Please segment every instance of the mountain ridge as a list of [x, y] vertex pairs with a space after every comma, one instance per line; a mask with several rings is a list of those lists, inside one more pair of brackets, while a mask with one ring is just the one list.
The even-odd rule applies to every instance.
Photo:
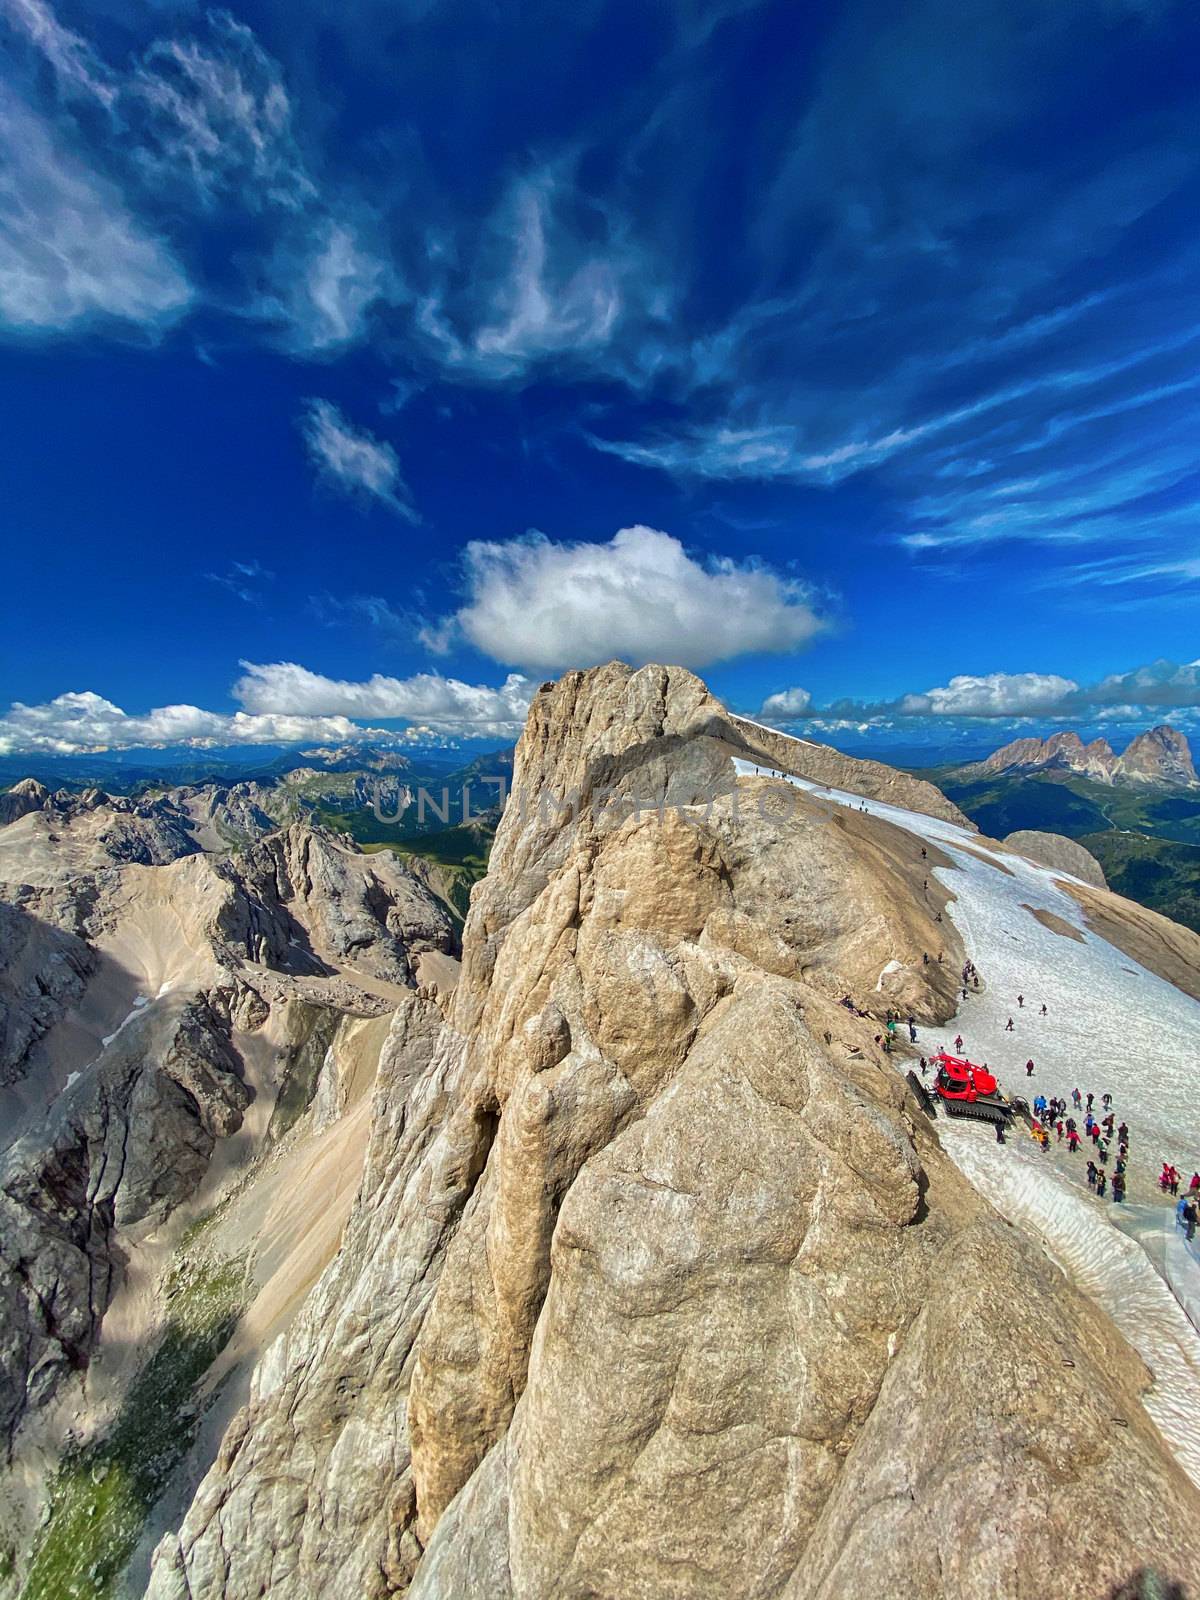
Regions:
[[1013, 740], [980, 762], [964, 766], [963, 773], [995, 774], [1058, 769], [1074, 772], [1110, 784], [1121, 782], [1193, 787], [1200, 784], [1187, 736], [1165, 723], [1137, 734], [1119, 757], [1106, 739], [1098, 738], [1085, 745], [1079, 735], [1071, 730], [1059, 731], [1045, 738], [1029, 737]]

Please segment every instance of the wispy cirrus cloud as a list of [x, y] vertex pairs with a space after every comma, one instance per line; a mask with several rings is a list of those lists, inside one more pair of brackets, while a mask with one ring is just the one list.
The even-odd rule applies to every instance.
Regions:
[[206, 579], [225, 589], [245, 603], [257, 605], [262, 603], [261, 585], [273, 581], [275, 574], [261, 565], [256, 559], [232, 561], [223, 573], [208, 572], [204, 575]]
[[659, 324], [666, 315], [670, 295], [656, 276], [655, 264], [636, 246], [617, 215], [597, 203], [585, 204], [569, 175], [553, 163], [522, 175], [511, 183], [471, 243], [466, 272], [444, 270], [418, 301], [416, 329], [430, 351], [451, 372], [475, 381], [506, 381], [527, 376], [543, 364], [561, 362], [608, 371], [625, 367], [630, 357], [629, 331]]
[[[264, 329], [297, 354], [329, 355], [363, 337], [373, 305], [400, 296], [395, 268], [363, 238], [367, 205], [356, 194], [328, 193], [315, 175], [296, 130], [295, 107], [281, 68], [246, 25], [219, 8], [202, 14], [193, 30], [155, 37], [120, 66], [106, 63], [90, 43], [63, 25], [45, 0], [0, 0], [0, 17], [53, 71], [62, 100], [100, 104], [108, 131], [101, 140], [86, 117], [48, 116], [11, 93], [3, 103], [6, 142], [19, 153], [0, 195], [0, 234], [9, 289], [0, 299], [0, 318], [25, 330], [61, 331], [96, 309], [148, 328], [202, 300]], [[231, 258], [202, 250], [199, 242], [214, 216], [242, 219], [247, 241]], [[168, 221], [177, 241], [163, 239]]]
[[295, 211], [318, 197], [295, 137], [292, 104], [279, 66], [260, 45], [252, 30], [221, 9], [206, 14], [204, 37], [167, 37], [153, 40], [121, 83], [122, 111], [138, 127], [137, 157], [158, 181], [183, 175], [206, 205], [235, 197], [240, 207], [276, 206]]
[[407, 521], [418, 522], [419, 518], [402, 475], [398, 457], [394, 448], [365, 429], [352, 424], [333, 403], [323, 399], [309, 400], [302, 415], [300, 425], [312, 461], [322, 482], [366, 503], [378, 503]]
[[114, 76], [85, 39], [61, 23], [45, 0], [0, 0], [0, 15], [13, 30], [23, 35], [50, 64], [62, 89], [67, 93], [78, 92], [95, 99], [107, 107], [113, 106], [119, 92]]
[[8, 152], [8, 169], [0, 185], [0, 320], [26, 335], [57, 331], [105, 318], [155, 331], [178, 319], [193, 301], [192, 285], [167, 243], [137, 221], [116, 188], [60, 147], [49, 125], [0, 88], [0, 142]]

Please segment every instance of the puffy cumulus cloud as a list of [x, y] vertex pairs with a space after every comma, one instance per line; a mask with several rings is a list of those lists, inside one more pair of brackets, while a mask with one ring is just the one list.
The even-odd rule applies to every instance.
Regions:
[[470, 684], [434, 673], [422, 673], [403, 679], [376, 674], [366, 681], [338, 680], [317, 674], [293, 662], [258, 664], [243, 661], [244, 676], [234, 685], [233, 695], [248, 712], [256, 715], [343, 716], [420, 721], [443, 731], [508, 737], [520, 732], [536, 685], [521, 675], [511, 673], [499, 688]]
[[[953, 676], [945, 685], [903, 695], [892, 701], [871, 703], [842, 699], [824, 708], [812, 708], [813, 717], [858, 724], [865, 720], [877, 728], [894, 718], [976, 719], [1015, 720], [1031, 718], [1145, 720], [1147, 713], [1200, 710], [1200, 661], [1177, 663], [1161, 660], [1084, 684], [1054, 673], [1027, 672]], [[793, 690], [765, 701], [762, 714], [782, 718], [788, 714], [781, 704]]]
[[317, 739], [342, 743], [372, 737], [392, 737], [383, 730], [361, 728], [344, 716], [296, 715], [286, 713], [220, 714], [184, 704], [155, 708], [142, 715], [132, 715], [94, 692], [71, 692], [39, 705], [13, 704], [0, 722], [0, 753], [40, 752], [57, 754], [172, 745], [199, 746], [280, 743]]
[[895, 708], [902, 714], [971, 717], [1021, 716], [1053, 711], [1078, 692], [1079, 685], [1072, 680], [1053, 674], [1023, 672], [1014, 674], [996, 673], [981, 676], [959, 675], [952, 677], [948, 685], [904, 696]]
[[805, 715], [811, 707], [812, 697], [809, 691], [800, 687], [793, 687], [768, 695], [761, 706], [760, 715], [782, 719], [795, 718]]
[[696, 667], [746, 654], [794, 650], [808, 643], [822, 627], [808, 586], [757, 563], [714, 557], [702, 562], [691, 557], [677, 539], [646, 526], [621, 529], [608, 544], [556, 543], [538, 534], [502, 543], [473, 541], [464, 550], [467, 604], [429, 631], [429, 639], [457, 634], [494, 659], [543, 672], [589, 666], [617, 657], [639, 665], [653, 660]]
[[1084, 692], [1090, 704], [1099, 707], [1133, 705], [1149, 708], [1192, 708], [1200, 706], [1200, 660], [1182, 664], [1160, 661], [1107, 677]]
[[0, 91], [0, 145], [7, 151], [7, 168], [0, 182], [0, 320], [25, 333], [64, 329], [97, 318], [113, 318], [152, 328], [167, 324], [186, 310], [193, 296], [189, 282], [167, 246], [137, 222], [114, 187], [58, 146], [48, 124], [8, 95]]
[[381, 503], [398, 515], [414, 522], [419, 520], [402, 477], [398, 458], [392, 446], [364, 429], [356, 428], [334, 404], [321, 398], [308, 401], [301, 419], [301, 428], [312, 460], [322, 479], [352, 496]]
[[1182, 664], [1161, 660], [1084, 685], [1058, 675], [1032, 672], [953, 677], [946, 686], [904, 696], [888, 708], [902, 715], [931, 715], [955, 717], [1024, 717], [1042, 714], [1069, 716], [1100, 712], [1133, 718], [1153, 710], [1189, 709], [1200, 707], [1200, 661]]

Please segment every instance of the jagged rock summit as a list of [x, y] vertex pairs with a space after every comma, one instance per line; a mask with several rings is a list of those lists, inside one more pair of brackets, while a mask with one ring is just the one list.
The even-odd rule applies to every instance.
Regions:
[[979, 772], [988, 773], [1051, 770], [1071, 771], [1109, 784], [1122, 781], [1170, 786], [1190, 786], [1200, 783], [1186, 735], [1165, 724], [1137, 735], [1118, 757], [1106, 739], [1098, 738], [1085, 745], [1075, 731], [1058, 732], [1045, 739], [1030, 737], [1011, 741], [978, 764]]
[[[866, 1592], [917, 1600], [1095, 1600], [1152, 1563], [1174, 1580], [1200, 1573], [1200, 1498], [1141, 1405], [1151, 1375], [1108, 1319], [1027, 1236], [1000, 1218], [950, 1162], [892, 1066], [874, 1049], [868, 1008], [895, 1002], [925, 1021], [951, 1017], [962, 951], [910, 833], [821, 799], [821, 784], [873, 783], [946, 808], [938, 792], [737, 721], [682, 669], [609, 665], [544, 686], [533, 701], [486, 879], [473, 892], [459, 984], [447, 1009], [413, 993], [398, 1004], [380, 1061], [363, 1179], [337, 1257], [265, 1360], [182, 1524], [156, 1551], [152, 1600], [376, 1600], [406, 1592], [416, 1600], [846, 1600]], [[801, 789], [752, 769], [758, 764], [810, 777]]]

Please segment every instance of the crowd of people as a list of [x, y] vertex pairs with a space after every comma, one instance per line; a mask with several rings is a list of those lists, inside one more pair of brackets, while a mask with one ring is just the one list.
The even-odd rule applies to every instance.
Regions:
[[[1061, 1144], [1071, 1156], [1090, 1144], [1092, 1152], [1085, 1163], [1088, 1186], [1101, 1198], [1109, 1194], [1115, 1203], [1124, 1203], [1127, 1193], [1131, 1132], [1126, 1120], [1117, 1121], [1112, 1093], [1083, 1092], [1076, 1086], [1068, 1098], [1038, 1094], [1031, 1103], [1030, 1132], [1043, 1151]], [[1200, 1223], [1200, 1172], [1195, 1172], [1175, 1209], [1177, 1223], [1191, 1242]], [[1158, 1181], [1163, 1194], [1178, 1197], [1183, 1175], [1168, 1161], [1163, 1161]], [[978, 991], [980, 974], [969, 959], [962, 966], [963, 995], [966, 999], [971, 985]], [[961, 1055], [965, 1045], [961, 1031], [953, 1040], [954, 1053]], [[1037, 1069], [1032, 1057], [1025, 1062], [1025, 1076], [1030, 1079]], [[1026, 1009], [1025, 995], [1016, 995], [1017, 1014]], [[1015, 1032], [1013, 1016], [1009, 1016], [1004, 1032]], [[919, 1061], [923, 1077], [929, 1064], [923, 1055]], [[1004, 1128], [997, 1125], [997, 1141], [1004, 1143]], [[1047, 1017], [1049, 1008], [1043, 1002], [1037, 1015]], [[910, 1039], [915, 1042], [916, 1031], [910, 1016]], [[889, 1033], [895, 1031], [889, 1020]]]

